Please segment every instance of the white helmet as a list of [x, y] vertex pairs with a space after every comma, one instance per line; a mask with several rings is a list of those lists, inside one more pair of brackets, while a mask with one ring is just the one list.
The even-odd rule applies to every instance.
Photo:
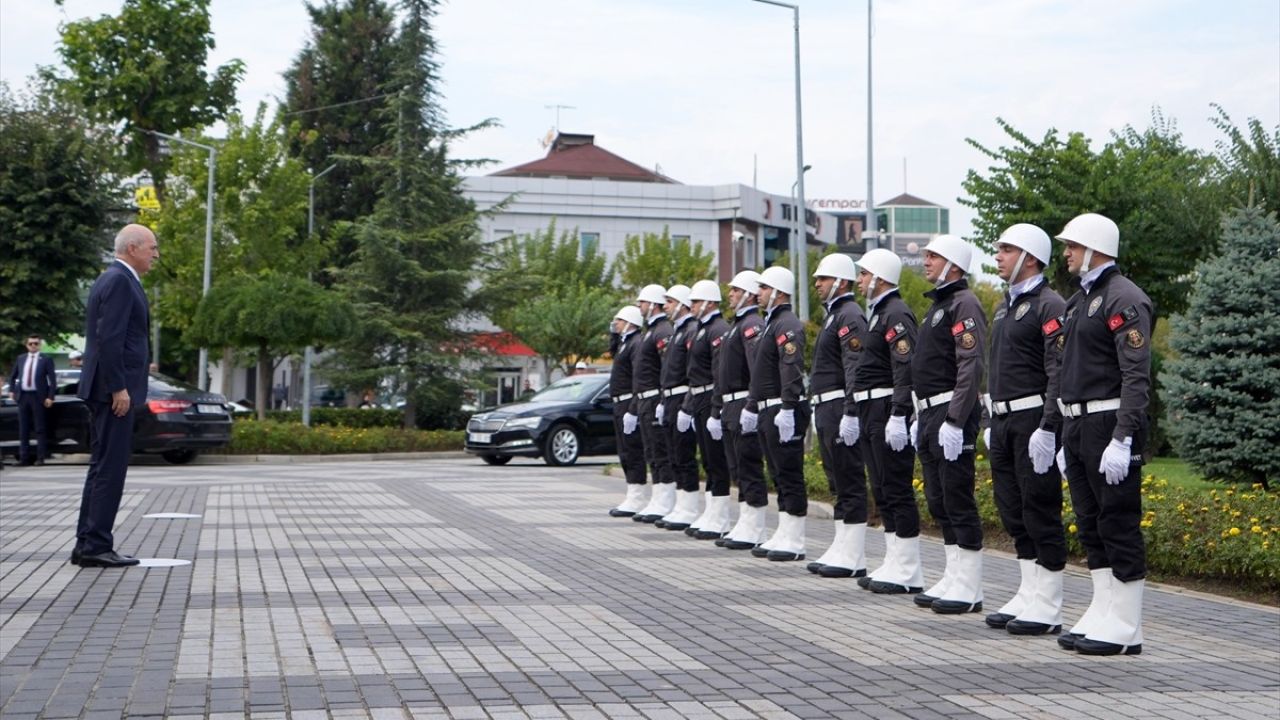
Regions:
[[689, 297], [691, 302], [704, 301], [709, 301], [720, 302], [722, 298], [719, 285], [715, 282], [710, 280], [698, 280], [692, 287]]
[[691, 308], [690, 288], [682, 284], [677, 284], [669, 288], [665, 294], [667, 298], [674, 299], [681, 305], [687, 308]]
[[622, 320], [639, 328], [644, 327], [644, 320], [638, 307], [631, 305], [622, 307], [613, 318]]
[[793, 296], [795, 292], [795, 279], [793, 274], [789, 269], [778, 266], [773, 266], [766, 269], [760, 276], [758, 283], [763, 286], [768, 286], [789, 296]]
[[1060, 240], [1069, 241], [1113, 258], [1118, 257], [1119, 229], [1115, 222], [1104, 216], [1092, 212], [1074, 217], [1056, 237]]
[[876, 248], [867, 252], [857, 261], [856, 265], [883, 281], [896, 286], [899, 283], [902, 265], [901, 258], [890, 250], [882, 248]]
[[[925, 249], [926, 252], [931, 252], [942, 257], [947, 260], [949, 265], [954, 265], [967, 275], [972, 257], [972, 247], [960, 237], [952, 234], [942, 234], [934, 237]], [[939, 281], [943, 281], [948, 270], [945, 266]]]
[[856, 281], [857, 273], [853, 260], [847, 254], [836, 252], [822, 257], [817, 267], [813, 273], [813, 277], [829, 277], [841, 280]]
[[759, 292], [759, 283], [760, 275], [752, 270], [743, 270], [736, 274], [729, 284], [732, 287], [738, 288], [751, 295], [757, 295]]
[[1046, 232], [1037, 226], [1027, 223], [1018, 223], [1007, 228], [997, 240], [997, 244], [1004, 244], [1016, 247], [1028, 253], [1045, 265], [1049, 264], [1051, 253], [1051, 241]]
[[637, 298], [637, 302], [648, 302], [661, 306], [665, 304], [666, 300], [666, 290], [663, 286], [656, 284], [649, 284], [642, 288]]

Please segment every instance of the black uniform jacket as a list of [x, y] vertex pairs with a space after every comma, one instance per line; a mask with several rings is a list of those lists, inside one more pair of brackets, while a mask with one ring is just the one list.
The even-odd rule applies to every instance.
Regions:
[[618, 337], [617, 345], [614, 350], [612, 368], [610, 374], [610, 395], [616, 397], [632, 393], [633, 386], [634, 356], [641, 336], [638, 330], [624, 334]]
[[687, 315], [679, 320], [662, 353], [661, 388], [668, 389], [688, 384], [687, 378], [688, 360], [690, 347], [689, 343], [696, 333], [697, 324], [692, 315]]
[[1065, 301], [1043, 280], [1033, 288], [1018, 295], [1011, 305], [1008, 294], [996, 311], [992, 323], [988, 390], [993, 401], [1007, 401], [1035, 395], [1046, 396], [1039, 428], [1056, 432], [1062, 423], [1057, 401], [1059, 396], [1061, 356], [1057, 341], [1061, 324], [1053, 322], [1065, 313]]
[[756, 365], [757, 350], [763, 336], [764, 323], [759, 314], [757, 307], [750, 307], [737, 316], [733, 325], [721, 342], [720, 357], [720, 371], [715, 379], [716, 387], [713, 391], [714, 395], [712, 414], [718, 418], [722, 409], [724, 395], [748, 390]]
[[921, 400], [950, 391], [955, 391], [948, 407], [946, 421], [962, 428], [978, 400], [984, 369], [983, 355], [985, 346], [986, 316], [977, 298], [969, 288], [967, 279], [962, 279], [926, 293], [934, 301], [918, 329], [918, 345], [912, 360], [912, 378], [916, 395]]
[[697, 331], [687, 340], [689, 353], [687, 378], [691, 388], [704, 386], [709, 384], [713, 385], [713, 390], [695, 395], [690, 391], [681, 406], [686, 414], [693, 415], [710, 403], [716, 407], [719, 400], [717, 392], [714, 388], [719, 370], [720, 357], [729, 328], [718, 310], [706, 317], [699, 321]]
[[910, 416], [914, 410], [911, 397], [912, 389], [911, 361], [916, 345], [917, 321], [912, 311], [901, 298], [898, 290], [894, 289], [883, 295], [870, 307], [871, 313], [866, 330], [860, 341], [850, 340], [846, 343], [852, 346], [859, 356], [854, 381], [854, 391], [863, 391], [890, 387], [894, 389], [891, 412], [895, 416]]
[[792, 311], [790, 304], [783, 304], [773, 308], [766, 320], [763, 340], [757, 348], [757, 356], [750, 383], [747, 409], [753, 412], [759, 412], [759, 401], [780, 397], [783, 409], [795, 409], [805, 398], [805, 374], [804, 361], [806, 338], [805, 326]]
[[846, 395], [845, 412], [851, 415], [856, 414], [856, 407], [852, 400], [851, 393], [861, 346], [861, 337], [866, 333], [866, 320], [861, 308], [851, 293], [832, 299], [827, 309], [827, 316], [815, 342], [810, 380], [810, 393], [816, 395], [837, 389], [844, 390]]
[[668, 347], [673, 330], [671, 324], [665, 315], [658, 315], [650, 320], [647, 328], [641, 337], [634, 359], [633, 391], [639, 393], [660, 388], [662, 357]]

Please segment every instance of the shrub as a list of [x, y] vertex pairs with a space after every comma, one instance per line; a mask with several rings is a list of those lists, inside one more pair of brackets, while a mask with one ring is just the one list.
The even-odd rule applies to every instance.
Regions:
[[[311, 412], [311, 427], [324, 426], [331, 426], [355, 428], [400, 428], [403, 423], [403, 411], [396, 409], [370, 408], [365, 409], [340, 407], [312, 407]], [[276, 410], [266, 412], [267, 419], [283, 423], [301, 423], [301, 410]]]
[[232, 443], [223, 451], [229, 454], [332, 454], [459, 450], [464, 446], [464, 433], [460, 431], [425, 431], [378, 427], [358, 428], [317, 425], [309, 428], [298, 424], [270, 420], [262, 421], [237, 419], [232, 428]]

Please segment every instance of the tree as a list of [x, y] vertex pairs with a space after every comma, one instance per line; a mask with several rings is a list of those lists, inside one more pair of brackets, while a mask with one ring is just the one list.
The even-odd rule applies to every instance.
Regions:
[[699, 246], [694, 247], [688, 238], [672, 240], [666, 227], [661, 236], [653, 233], [627, 237], [622, 252], [615, 258], [612, 270], [618, 276], [624, 292], [633, 297], [643, 286], [656, 283], [667, 287], [679, 283], [690, 285], [698, 280], [711, 278], [715, 255]]
[[1217, 115], [1210, 121], [1225, 134], [1227, 138], [1216, 144], [1222, 180], [1230, 202], [1240, 206], [1257, 206], [1270, 210], [1280, 210], [1280, 124], [1268, 132], [1257, 118], [1250, 118], [1247, 124], [1248, 134], [1233, 125], [1224, 108], [1214, 104]]
[[119, 15], [80, 20], [62, 25], [59, 52], [72, 76], [60, 79], [64, 88], [81, 101], [94, 118], [121, 126], [121, 132], [134, 140], [126, 146], [126, 157], [131, 171], [148, 170], [155, 182], [158, 196], [164, 199], [166, 167], [159, 138], [144, 132], [150, 129], [170, 134], [208, 125], [223, 118], [235, 104], [235, 87], [243, 75], [243, 62], [234, 59], [206, 75], [205, 68], [209, 51], [216, 47], [210, 31], [209, 0], [125, 0]]
[[573, 360], [603, 355], [608, 349], [607, 325], [616, 311], [619, 301], [615, 292], [608, 286], [566, 285], [529, 303], [517, 305], [513, 313], [511, 331], [538, 353], [547, 362], [543, 380], [549, 380], [551, 365], [556, 363], [565, 374], [570, 374]]
[[1280, 272], [1280, 225], [1275, 214], [1256, 207], [1229, 212], [1223, 220], [1223, 246], [1220, 254], [1200, 264], [1186, 314], [1173, 318], [1172, 349], [1180, 355], [1168, 361], [1163, 374], [1172, 438], [1180, 455], [1207, 477], [1268, 485], [1268, 478], [1280, 475], [1280, 457], [1274, 450], [1280, 443], [1280, 335], [1280, 286], [1274, 281]]
[[27, 333], [35, 332], [48, 337], [84, 332], [81, 286], [98, 272], [111, 246], [107, 215], [115, 203], [107, 178], [109, 163], [102, 129], [94, 126], [77, 107], [57, 99], [49, 88], [32, 86], [24, 97], [14, 97], [6, 84], [0, 83], [0, 145], [6, 149], [0, 159], [0, 258], [0, 347], [15, 351]]
[[306, 279], [271, 271], [258, 274], [234, 274], [214, 285], [200, 304], [187, 334], [188, 341], [197, 346], [246, 348], [256, 352], [257, 376], [255, 403], [259, 419], [264, 419], [268, 407], [272, 373], [278, 359], [298, 352], [308, 345], [319, 345], [343, 338], [349, 333], [353, 320], [350, 309], [335, 292], [329, 291]]

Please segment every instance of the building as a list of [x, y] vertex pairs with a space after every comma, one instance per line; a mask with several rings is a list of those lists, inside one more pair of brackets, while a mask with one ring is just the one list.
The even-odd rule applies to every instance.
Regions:
[[934, 235], [949, 233], [949, 209], [909, 194], [904, 193], [877, 206], [875, 210], [880, 231], [879, 247], [890, 249], [900, 256], [906, 265], [922, 266], [922, 250]]

